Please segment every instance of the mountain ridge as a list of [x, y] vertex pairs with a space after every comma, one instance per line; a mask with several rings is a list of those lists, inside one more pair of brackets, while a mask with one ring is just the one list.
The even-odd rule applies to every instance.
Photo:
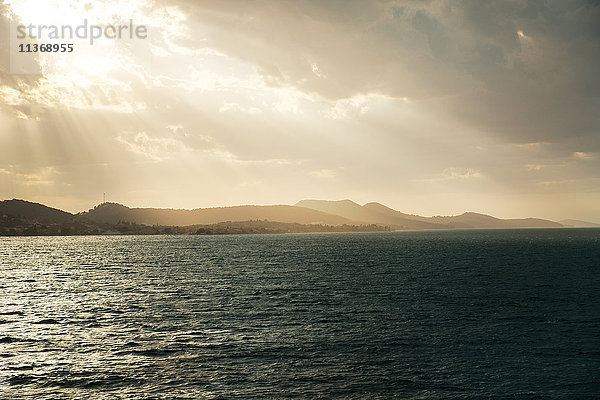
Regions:
[[65, 223], [72, 221], [107, 224], [126, 223], [147, 225], [176, 226], [208, 225], [225, 222], [258, 221], [269, 221], [279, 223], [295, 223], [309, 225], [349, 226], [376, 225], [394, 230], [451, 229], [524, 228], [592, 227], [600, 227], [600, 224], [577, 220], [563, 220], [564, 224], [558, 222], [537, 218], [503, 219], [475, 212], [466, 212], [459, 215], [427, 217], [400, 212], [380, 203], [372, 202], [361, 205], [349, 199], [335, 201], [310, 199], [302, 200], [294, 205], [270, 205], [264, 206], [250, 205], [189, 209], [143, 208], [132, 208], [116, 203], [102, 203], [87, 211], [74, 214], [41, 204], [17, 199], [0, 201], [0, 217], [13, 216], [38, 222]]
[[600, 224], [592, 222], [573, 219], [565, 219], [557, 222], [561, 223], [563, 226], [568, 227], [600, 227]]
[[331, 201], [323, 200], [300, 200], [295, 206], [310, 208], [329, 213], [342, 216], [353, 220], [368, 223], [378, 223], [391, 225], [395, 229], [451, 229], [452, 227], [445, 224], [436, 224], [428, 221], [412, 218], [408, 215], [377, 203], [367, 203], [368, 205], [362, 206], [350, 200]]
[[[124, 234], [129, 235], [153, 235], [160, 234], [193, 235], [254, 234], [279, 233], [344, 232], [372, 232], [389, 230], [389, 227], [375, 224], [355, 224], [340, 216], [330, 215], [313, 210], [289, 206], [245, 206], [190, 210], [130, 208], [117, 203], [103, 203], [86, 212], [73, 214], [37, 203], [14, 199], [0, 202], [0, 236], [32, 236]], [[287, 220], [301, 221], [310, 223], [284, 222]]]
[[53, 222], [64, 222], [74, 217], [74, 214], [55, 208], [44, 205], [40, 203], [35, 203], [20, 199], [13, 199], [11, 200], [6, 200], [0, 201], [0, 215], [12, 215], [29, 218], [36, 218], [44, 221]]
[[151, 225], [164, 225], [183, 226], [201, 224], [211, 224], [229, 221], [266, 220], [287, 223], [342, 225], [356, 224], [355, 222], [341, 216], [324, 213], [313, 209], [283, 205], [257, 206], [252, 205], [240, 206], [188, 209], [136, 208], [130, 208], [117, 203], [103, 203], [88, 211], [78, 214], [97, 222], [115, 223], [121, 221]]
[[553, 221], [537, 218], [511, 219], [502, 219], [484, 214], [469, 212], [454, 216], [441, 216], [425, 217], [417, 215], [407, 214], [392, 209], [379, 203], [371, 202], [362, 206], [349, 200], [332, 201], [326, 200], [300, 200], [295, 206], [308, 207], [365, 222], [389, 224], [393, 229], [468, 229], [491, 228], [558, 228], [564, 225]]

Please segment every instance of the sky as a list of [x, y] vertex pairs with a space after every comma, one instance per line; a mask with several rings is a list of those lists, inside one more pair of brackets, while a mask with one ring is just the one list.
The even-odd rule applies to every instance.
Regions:
[[[472, 211], [504, 217], [576, 218], [600, 223], [600, 3], [592, 1], [316, 1], [274, 1], [110, 0], [100, 2], [53, 0], [0, 0], [0, 199], [20, 198], [79, 213], [107, 200], [135, 207], [191, 208], [251, 204], [293, 204], [302, 199], [351, 199], [361, 204], [375, 200], [403, 212], [424, 215], [451, 215]], [[98, 25], [133, 23], [148, 27], [148, 37], [125, 40], [100, 39], [93, 44], [74, 38], [74, 52], [38, 55], [35, 74], [20, 74], [10, 70], [10, 23], [79, 26], [85, 18]]]

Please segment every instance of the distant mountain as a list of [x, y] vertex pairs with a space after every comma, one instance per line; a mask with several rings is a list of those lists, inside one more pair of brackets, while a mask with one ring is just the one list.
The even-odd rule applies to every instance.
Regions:
[[0, 202], [0, 235], [41, 234], [97, 234], [109, 232], [136, 234], [176, 233], [183, 234], [200, 230], [204, 232], [223, 233], [248, 232], [252, 233], [284, 231], [304, 232], [315, 231], [354, 231], [444, 229], [467, 228], [556, 228], [564, 226], [579, 227], [600, 227], [600, 224], [576, 220], [564, 220], [560, 223], [536, 218], [514, 219], [502, 219], [483, 214], [469, 212], [454, 216], [441, 216], [427, 217], [403, 213], [376, 202], [360, 205], [350, 200], [333, 201], [317, 200], [302, 200], [295, 205], [243, 206], [204, 208], [191, 210], [179, 209], [131, 208], [115, 203], [104, 203], [76, 215], [40, 204], [14, 199]]
[[309, 224], [318, 224], [339, 226], [344, 224], [353, 225], [357, 223], [339, 215], [333, 215], [312, 209], [286, 205], [260, 206], [244, 206], [205, 208], [191, 210], [177, 209], [131, 208], [115, 203], [104, 203], [90, 210], [79, 215], [97, 222], [116, 223], [121, 221], [149, 225], [167, 225], [178, 226], [210, 224], [229, 221], [269, 220], [275, 222]]
[[352, 219], [366, 223], [375, 223], [386, 224], [396, 229], [442, 229], [465, 228], [538, 228], [563, 227], [560, 223], [536, 218], [516, 219], [500, 219], [487, 215], [470, 212], [455, 216], [444, 216], [426, 217], [415, 215], [405, 214], [378, 203], [368, 203], [362, 206], [349, 200], [334, 201], [316, 200], [301, 200], [296, 206], [311, 208]]
[[535, 218], [517, 219], [500, 219], [488, 215], [471, 212], [467, 212], [457, 216], [439, 216], [431, 217], [431, 221], [439, 223], [449, 224], [456, 228], [543, 228], [553, 228], [562, 227], [562, 225], [552, 221]]
[[75, 215], [40, 204], [19, 200], [0, 201], [0, 236], [94, 235], [107, 234], [150, 235], [161, 234], [236, 234], [322, 232], [365, 232], [390, 230], [390, 227], [373, 224], [357, 224], [342, 217], [323, 213], [315, 210], [291, 206], [245, 206], [190, 210], [151, 209], [131, 208], [116, 203], [104, 203], [87, 212]]
[[29, 219], [35, 219], [41, 222], [48, 222], [61, 223], [69, 220], [73, 218], [73, 214], [37, 203], [16, 199], [0, 201], [0, 215], [6, 215], [16, 217], [21, 217]]
[[387, 207], [378, 203], [369, 203], [362, 206], [350, 200], [331, 201], [319, 200], [302, 200], [294, 206], [301, 207], [310, 208], [331, 214], [338, 215], [350, 219], [364, 223], [376, 223], [389, 225], [395, 229], [450, 229], [453, 227], [447, 224], [430, 222], [427, 218], [413, 215], [405, 214]]
[[558, 221], [563, 225], [567, 227], [600, 227], [600, 224], [585, 221], [570, 219], [566, 219], [564, 220]]

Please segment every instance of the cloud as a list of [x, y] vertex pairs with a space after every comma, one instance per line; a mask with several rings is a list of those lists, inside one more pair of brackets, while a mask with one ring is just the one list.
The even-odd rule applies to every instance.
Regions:
[[322, 179], [333, 179], [337, 177], [338, 176], [338, 172], [334, 170], [330, 169], [318, 169], [320, 170], [315, 170], [310, 172], [311, 175]]
[[257, 107], [244, 107], [239, 104], [230, 102], [226, 102], [219, 108], [219, 112], [223, 113], [224, 112], [232, 111], [236, 111], [248, 114], [258, 114], [263, 113], [261, 109]]
[[[203, 43], [231, 56], [256, 65], [265, 82], [273, 86], [294, 87], [306, 93], [337, 101], [371, 93], [423, 101], [432, 114], [458, 120], [508, 140], [526, 142], [549, 140], [570, 143], [578, 138], [595, 147], [600, 146], [595, 138], [600, 116], [596, 111], [600, 103], [600, 77], [593, 72], [600, 66], [600, 50], [596, 44], [600, 38], [597, 23], [600, 18], [600, 5], [592, 2], [548, 3], [516, 2], [470, 2], [354, 1], [339, 3], [300, 1], [291, 8], [287, 2], [263, 1], [259, 6], [240, 1], [222, 2], [195, 2], [174, 1], [190, 14], [189, 22], [204, 39]], [[329, 116], [344, 114], [333, 110]]]
[[467, 179], [480, 178], [483, 176], [481, 172], [471, 168], [445, 168], [442, 174], [446, 179]]
[[21, 119], [27, 119], [32, 115], [31, 111], [36, 108], [26, 92], [36, 88], [40, 84], [42, 77], [40, 69], [40, 74], [22, 75], [11, 74], [10, 69], [10, 48], [11, 42], [7, 40], [10, 27], [11, 20], [17, 21], [17, 17], [12, 12], [8, 5], [0, 2], [0, 31], [4, 36], [4, 40], [0, 41], [0, 111]]
[[372, 103], [376, 102], [379, 99], [385, 97], [380, 95], [359, 95], [361, 94], [351, 97], [337, 100], [332, 107], [324, 111], [324, 117], [331, 119], [346, 119], [358, 115], [365, 114], [369, 109]]
[[0, 173], [11, 180], [16, 181], [22, 186], [27, 187], [31, 187], [51, 185], [55, 185], [60, 182], [60, 177], [61, 173], [57, 167], [52, 166], [48, 166], [36, 168], [29, 168], [15, 165], [11, 165], [6, 168], [0, 168]]
[[184, 152], [192, 150], [179, 140], [172, 138], [158, 138], [149, 136], [147, 132], [129, 132], [125, 131], [122, 135], [116, 137], [116, 140], [126, 146], [129, 151], [154, 161], [161, 161], [167, 158], [173, 157], [182, 152]]
[[475, 180], [484, 177], [484, 174], [478, 170], [473, 168], [451, 167], [447, 167], [449, 168], [444, 168], [442, 172], [438, 173], [431, 177], [410, 179], [410, 181], [414, 183], [434, 183], [438, 184], [445, 183], [450, 183], [453, 181], [462, 181]]
[[[496, 2], [410, 1], [243, 1], [147, 0], [98, 2], [48, 0], [46, 8], [56, 4], [55, 17], [77, 15], [89, 3], [88, 16], [107, 22], [130, 14], [150, 28], [149, 40], [113, 46], [107, 43], [78, 52], [78, 57], [52, 60], [37, 76], [15, 76], [0, 67], [0, 167], [9, 172], [15, 166], [39, 175], [40, 168], [54, 167], [62, 173], [51, 177], [55, 184], [35, 186], [76, 205], [106, 190], [134, 202], [163, 198], [164, 205], [197, 206], [199, 200], [219, 205], [228, 202], [295, 202], [300, 197], [354, 197], [359, 201], [381, 200], [416, 208], [426, 203], [398, 199], [445, 198], [450, 191], [466, 191], [455, 203], [474, 201], [476, 193], [497, 197], [499, 206], [518, 210], [519, 201], [508, 203], [502, 200], [515, 194], [597, 193], [600, 167], [600, 91], [599, 4], [585, 1], [561, 2], [500, 1]], [[13, 175], [2, 174], [1, 194], [12, 186], [29, 195]], [[2, 24], [7, 25], [7, 6], [2, 5]], [[581, 203], [595, 204], [588, 196]], [[446, 202], [438, 201], [440, 214]]]
[[584, 160], [594, 160], [599, 158], [600, 153], [596, 152], [583, 152], [577, 151], [579, 152], [573, 152], [573, 157], [577, 159]]

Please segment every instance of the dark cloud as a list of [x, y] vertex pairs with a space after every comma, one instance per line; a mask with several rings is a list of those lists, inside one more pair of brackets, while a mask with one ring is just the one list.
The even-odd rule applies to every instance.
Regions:
[[[485, 132], [519, 142], [547, 140], [563, 142], [574, 147], [573, 137], [595, 147], [599, 126], [598, 111], [600, 104], [600, 61], [600, 6], [597, 2], [575, 1], [526, 1], [418, 2], [405, 1], [343, 2], [281, 2], [277, 1], [247, 2], [203, 2], [181, 0], [175, 2], [191, 13], [193, 31], [207, 40], [208, 45], [257, 65], [265, 80], [273, 85], [290, 86], [331, 99], [347, 98], [360, 93], [376, 92], [392, 96], [432, 101], [434, 115], [459, 118]], [[318, 67], [319, 75], [314, 73], [313, 64]]]

